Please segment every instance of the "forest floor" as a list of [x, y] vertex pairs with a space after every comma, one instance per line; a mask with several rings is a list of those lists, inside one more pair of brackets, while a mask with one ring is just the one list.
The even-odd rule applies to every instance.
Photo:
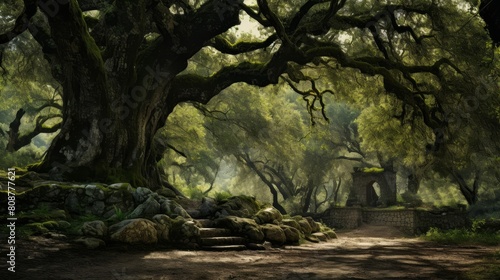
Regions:
[[[107, 279], [122, 280], [149, 279], [294, 279], [455, 279], [499, 279], [484, 274], [484, 269], [491, 265], [499, 266], [500, 247], [441, 245], [406, 236], [394, 228], [383, 226], [373, 226], [365, 225], [355, 230], [338, 232], [339, 238], [325, 243], [310, 243], [299, 246], [288, 246], [284, 248], [259, 251], [240, 251], [218, 252], [113, 246], [109, 246], [103, 249], [89, 250], [68, 241], [38, 237], [19, 242], [16, 254], [16, 273], [7, 272], [5, 260], [0, 262], [0, 279], [49, 279], [53, 280], [70, 279]], [[5, 259], [4, 249], [1, 259]]]

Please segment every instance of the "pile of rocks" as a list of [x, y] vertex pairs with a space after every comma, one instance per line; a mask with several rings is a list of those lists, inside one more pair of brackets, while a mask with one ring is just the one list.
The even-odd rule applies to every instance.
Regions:
[[[268, 241], [277, 246], [285, 244], [297, 244], [302, 240], [317, 242], [337, 237], [333, 231], [309, 217], [285, 217], [276, 209], [268, 205], [262, 205], [253, 198], [246, 196], [236, 196], [220, 201], [206, 197], [200, 202], [177, 197], [172, 191], [165, 189], [154, 192], [145, 187], [134, 188], [129, 184], [125, 183], [109, 185], [98, 184], [76, 185], [63, 185], [59, 183], [52, 183], [41, 185], [18, 196], [19, 205], [29, 206], [32, 210], [41, 205], [49, 205], [51, 209], [57, 209], [66, 213], [66, 217], [76, 217], [91, 214], [96, 220], [86, 222], [79, 228], [77, 241], [90, 248], [100, 247], [110, 242], [133, 244], [167, 244], [187, 246], [191, 248], [198, 248], [203, 238], [199, 230], [205, 228], [201, 220], [208, 220], [216, 228], [227, 229], [212, 232], [224, 232], [244, 239], [232, 238], [245, 241], [249, 244], [257, 244]], [[46, 229], [44, 223], [37, 223], [37, 227], [42, 231], [62, 230], [56, 226]], [[69, 228], [62, 217], [59, 222]], [[28, 211], [31, 209], [20, 209], [20, 211]]]

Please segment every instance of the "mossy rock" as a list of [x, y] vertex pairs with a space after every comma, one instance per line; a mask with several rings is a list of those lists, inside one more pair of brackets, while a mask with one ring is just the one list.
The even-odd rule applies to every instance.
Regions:
[[214, 221], [216, 226], [230, 229], [233, 233], [238, 234], [244, 235], [246, 237], [250, 240], [256, 242], [260, 242], [264, 240], [264, 234], [261, 229], [255, 221], [255, 220], [248, 218], [244, 218], [232, 216], [226, 216], [228, 217], [220, 218]]
[[171, 227], [169, 233], [169, 239], [179, 243], [186, 244], [194, 242], [198, 240], [200, 235], [200, 230], [196, 222], [191, 220], [187, 220], [182, 217], [183, 216], [179, 216], [171, 221]]
[[272, 224], [266, 224], [261, 226], [261, 229], [264, 234], [265, 238], [265, 240], [269, 241], [273, 244], [276, 245], [280, 245], [284, 244], [287, 240], [286, 236], [283, 230], [280, 226]]
[[175, 219], [171, 219], [170, 221], [169, 238], [172, 240], [180, 240], [183, 238], [182, 233], [182, 226], [187, 220], [181, 216], [177, 216]]
[[158, 237], [159, 241], [164, 242], [169, 242], [170, 240], [170, 231], [172, 227], [174, 220], [167, 215], [163, 214], [157, 214], [159, 215], [155, 215], [152, 219], [155, 224], [156, 224], [156, 228], [158, 233]]
[[314, 220], [312, 217], [305, 217], [305, 218], [309, 224], [311, 228], [311, 232], [319, 232], [321, 228], [321, 224], [315, 221]]
[[155, 192], [159, 195], [163, 196], [167, 198], [177, 198], [177, 197], [176, 193], [172, 190], [167, 188], [162, 188], [158, 190]]
[[286, 237], [286, 243], [293, 244], [298, 244], [303, 237], [304, 237], [300, 230], [291, 226], [284, 225], [280, 225], [280, 226], [284, 233]]
[[305, 239], [308, 241], [315, 243], [319, 243], [321, 241], [318, 239], [319, 238], [315, 236], [310, 234], [311, 235], [306, 235]]
[[270, 223], [279, 224], [283, 219], [283, 217], [281, 213], [276, 209], [272, 207], [267, 207], [263, 209], [262, 209], [256, 214], [254, 219], [255, 219], [257, 223], [262, 224]]
[[260, 206], [254, 197], [246, 196], [242, 195], [240, 196], [233, 196], [228, 199], [223, 201], [218, 205], [219, 211], [218, 210], [219, 216], [236, 216], [246, 218], [252, 217], [260, 210]]
[[108, 231], [110, 234], [110, 239], [114, 241], [119, 242], [130, 244], [154, 244], [158, 242], [158, 234], [154, 223], [146, 219], [129, 219], [113, 225], [109, 227]]
[[301, 227], [297, 221], [293, 219], [289, 218], [288, 219], [284, 219], [282, 220], [282, 224], [284, 224], [284, 225], [292, 227], [300, 231], [302, 230]]
[[107, 186], [108, 189], [113, 190], [122, 190], [132, 192], [136, 189], [132, 187], [130, 183], [115, 183]]
[[293, 219], [299, 224], [300, 228], [300, 229], [305, 235], [309, 235], [312, 233], [312, 229], [310, 224], [309, 221], [301, 216], [294, 216]]
[[177, 202], [173, 200], [166, 198], [164, 198], [161, 203], [160, 205], [160, 209], [159, 210], [161, 214], [165, 214], [173, 218], [175, 218], [179, 216], [183, 217], [185, 219], [191, 219], [191, 217], [183, 207]]
[[315, 237], [320, 241], [323, 241], [324, 242], [328, 241], [329, 237], [327, 234], [320, 232], [316, 232], [311, 235]]
[[139, 205], [129, 214], [127, 218], [134, 218], [145, 217], [149, 218], [157, 214], [159, 214], [160, 210], [160, 204], [155, 200], [153, 196], [149, 196], [144, 202]]
[[330, 229], [330, 230], [323, 231], [323, 233], [327, 235], [330, 239], [336, 239], [338, 238], [336, 234], [333, 230]]
[[107, 234], [108, 228], [105, 222], [98, 220], [94, 221], [92, 221], [83, 223], [81, 230], [82, 234], [86, 236], [95, 237], [105, 237]]

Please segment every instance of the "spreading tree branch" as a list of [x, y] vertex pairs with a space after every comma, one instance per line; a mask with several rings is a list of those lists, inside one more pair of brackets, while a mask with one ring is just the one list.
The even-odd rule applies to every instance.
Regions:
[[55, 118], [59, 118], [62, 116], [58, 114], [43, 116], [38, 116], [36, 120], [34, 129], [30, 132], [24, 135], [20, 135], [19, 130], [21, 123], [21, 118], [25, 115], [26, 111], [22, 108], [17, 111], [15, 119], [10, 123], [9, 128], [9, 140], [6, 149], [7, 151], [12, 152], [16, 151], [25, 146], [29, 144], [33, 138], [42, 133], [51, 133], [55, 132], [61, 128], [61, 123], [58, 123], [50, 127], [43, 125], [49, 120]]
[[265, 40], [261, 42], [239, 42], [235, 44], [232, 44], [227, 40], [221, 36], [216, 37], [208, 43], [208, 47], [209, 46], [213, 47], [222, 53], [234, 55], [238, 54], [251, 52], [256, 50], [265, 48], [269, 46], [278, 39], [277, 35], [273, 34]]

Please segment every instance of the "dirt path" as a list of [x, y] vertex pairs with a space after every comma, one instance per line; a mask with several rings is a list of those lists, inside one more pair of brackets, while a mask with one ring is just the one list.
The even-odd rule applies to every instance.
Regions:
[[426, 242], [413, 238], [406, 238], [396, 229], [388, 227], [365, 226], [361, 228], [348, 232], [339, 232], [339, 239], [326, 243], [303, 245], [299, 247], [291, 246], [285, 248], [262, 251], [222, 252], [186, 251], [157, 248], [132, 248], [111, 246], [101, 250], [87, 250], [80, 247], [76, 248], [70, 243], [39, 238], [35, 241], [26, 241], [20, 244], [15, 275], [6, 271], [5, 262], [0, 263], [0, 279], [69, 279], [106, 279], [124, 280], [149, 279], [311, 279], [463, 279], [463, 273], [472, 266], [484, 261], [484, 256], [500, 250], [500, 247], [462, 246], [444, 246]]

